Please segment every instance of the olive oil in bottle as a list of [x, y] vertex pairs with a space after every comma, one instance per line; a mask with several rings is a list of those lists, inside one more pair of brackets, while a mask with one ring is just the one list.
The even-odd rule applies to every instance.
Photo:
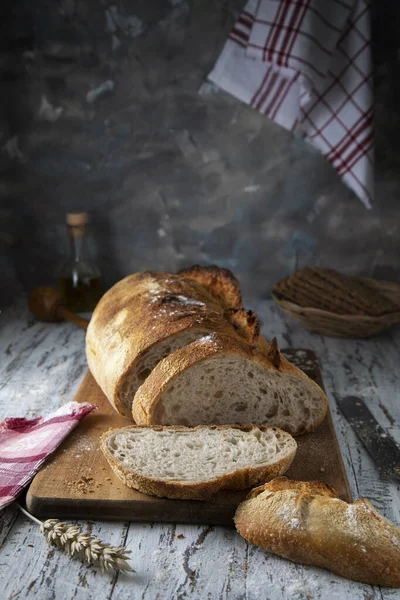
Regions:
[[68, 213], [66, 218], [70, 242], [70, 256], [66, 263], [61, 267], [59, 278], [59, 288], [66, 304], [69, 309], [74, 312], [88, 312], [93, 310], [103, 293], [101, 273], [97, 266], [86, 258], [86, 238], [88, 218], [87, 213]]

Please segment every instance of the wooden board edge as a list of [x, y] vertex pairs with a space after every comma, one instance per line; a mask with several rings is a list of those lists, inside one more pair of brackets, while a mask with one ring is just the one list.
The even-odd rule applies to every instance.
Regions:
[[[151, 506], [148, 502], [135, 501], [134, 505], [129, 501], [119, 501], [118, 506], [118, 515], [115, 515], [115, 501], [103, 500], [99, 508], [98, 501], [87, 499], [81, 500], [77, 499], [72, 506], [69, 498], [55, 498], [35, 496], [29, 489], [26, 498], [26, 503], [28, 511], [39, 519], [44, 518], [48, 519], [50, 513], [57, 516], [53, 518], [70, 519], [82, 519], [83, 512], [89, 514], [91, 520], [119, 521], [124, 520], [136, 522], [180, 523], [223, 526], [234, 527], [233, 518], [238, 505], [224, 504], [223, 516], [221, 513], [221, 505], [206, 502], [194, 501], [187, 501], [180, 503], [179, 508], [180, 513], [178, 519], [176, 512], [176, 500], [160, 499], [154, 498]], [[159, 511], [157, 500], [161, 500]]]
[[[338, 466], [341, 470], [346, 490], [346, 497], [341, 498], [351, 504], [354, 500], [353, 495], [351, 490], [346, 468], [344, 463], [343, 458], [338, 439], [334, 422], [332, 416], [331, 408], [328, 400], [328, 406], [327, 413], [325, 419], [327, 419], [330, 424], [331, 428], [334, 433], [334, 442], [337, 453], [339, 460]], [[321, 370], [318, 358], [314, 352], [316, 361], [318, 366], [317, 373], [317, 383], [327, 396], [326, 392], [322, 377]]]

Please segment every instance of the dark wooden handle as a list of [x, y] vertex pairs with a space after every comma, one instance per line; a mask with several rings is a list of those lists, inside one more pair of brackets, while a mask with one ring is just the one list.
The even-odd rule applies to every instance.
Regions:
[[28, 306], [33, 315], [40, 320], [54, 322], [65, 320], [73, 322], [81, 328], [86, 330], [89, 322], [85, 319], [78, 316], [71, 312], [65, 305], [62, 297], [59, 291], [51, 287], [39, 287], [32, 292], [28, 299]]
[[89, 321], [83, 318], [76, 315], [70, 311], [63, 305], [58, 305], [56, 312], [57, 316], [62, 317], [58, 320], [68, 320], [76, 324], [76, 325], [84, 330], [88, 328]]

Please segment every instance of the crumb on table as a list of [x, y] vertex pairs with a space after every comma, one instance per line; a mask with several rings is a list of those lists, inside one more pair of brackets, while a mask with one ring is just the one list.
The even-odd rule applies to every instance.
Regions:
[[81, 476], [80, 479], [68, 482], [67, 485], [73, 492], [86, 494], [89, 493], [94, 493], [95, 479], [92, 477]]

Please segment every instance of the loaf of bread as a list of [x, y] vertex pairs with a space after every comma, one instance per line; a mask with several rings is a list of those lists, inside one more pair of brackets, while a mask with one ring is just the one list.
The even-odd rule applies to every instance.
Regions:
[[116, 284], [102, 297], [93, 314], [88, 327], [86, 339], [86, 354], [90, 370], [99, 385], [115, 409], [125, 416], [132, 418], [132, 404], [136, 391], [159, 361], [176, 350], [209, 333], [216, 332], [234, 334], [233, 327], [223, 316], [224, 308], [206, 289], [197, 283], [177, 275], [162, 273], [142, 272], [127, 277]]
[[87, 331], [86, 350], [89, 367], [97, 382], [116, 410], [141, 425], [156, 424], [168, 425], [243, 424], [251, 423], [281, 427], [296, 435], [314, 429], [324, 418], [327, 408], [327, 400], [321, 389], [298, 369], [289, 363], [281, 354], [275, 340], [268, 344], [261, 335], [257, 316], [243, 307], [238, 282], [229, 271], [215, 267], [206, 268], [195, 266], [177, 275], [148, 272], [132, 275], [119, 282], [104, 295], [94, 312]]
[[234, 519], [237, 530], [249, 543], [260, 546], [268, 551], [296, 562], [326, 568], [346, 578], [374, 585], [400, 587], [400, 529], [380, 514], [374, 507], [369, 500], [361, 499], [351, 505], [337, 498], [333, 489], [321, 482], [305, 482], [293, 481], [281, 477], [253, 490], [248, 497], [237, 509]]
[[144, 493], [161, 497], [206, 500], [221, 489], [238, 490], [248, 488], [282, 474], [288, 469], [295, 455], [297, 445], [294, 439], [287, 433], [279, 429], [250, 426], [244, 427], [215, 426], [190, 428], [182, 427], [142, 427], [134, 426], [107, 432], [102, 436], [101, 448], [112, 469], [125, 484]]

